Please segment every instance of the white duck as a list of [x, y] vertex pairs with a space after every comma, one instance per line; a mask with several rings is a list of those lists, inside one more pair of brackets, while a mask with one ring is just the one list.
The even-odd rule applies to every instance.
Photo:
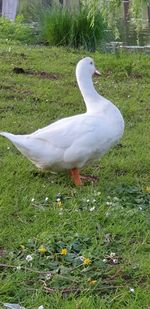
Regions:
[[0, 132], [0, 134], [7, 138], [15, 145], [18, 150], [38, 167], [43, 169], [60, 170], [65, 169], [70, 171], [70, 174], [75, 184], [80, 186], [81, 180], [79, 169], [93, 160], [101, 158], [113, 145], [117, 144], [123, 134], [124, 128], [124, 121], [120, 112], [116, 106], [102, 96], [98, 94], [94, 87], [92, 80], [92, 76], [95, 74], [100, 74], [96, 69], [93, 61], [90, 57], [86, 57], [79, 61], [76, 68], [76, 77], [80, 90], [85, 102], [87, 111], [85, 113], [62, 119], [55, 122], [43, 128], [38, 130], [31, 134], [23, 135], [16, 135], [5, 132]]

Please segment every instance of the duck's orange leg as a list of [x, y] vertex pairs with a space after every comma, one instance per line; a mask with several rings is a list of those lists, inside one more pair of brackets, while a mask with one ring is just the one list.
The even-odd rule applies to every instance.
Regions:
[[74, 168], [70, 170], [70, 175], [73, 181], [76, 186], [80, 186], [82, 184], [80, 176], [80, 173], [78, 169], [76, 168]]

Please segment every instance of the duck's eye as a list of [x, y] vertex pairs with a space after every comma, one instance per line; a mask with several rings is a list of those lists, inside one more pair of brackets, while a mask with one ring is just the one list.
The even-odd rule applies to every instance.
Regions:
[[93, 62], [91, 60], [90, 64], [93, 65]]

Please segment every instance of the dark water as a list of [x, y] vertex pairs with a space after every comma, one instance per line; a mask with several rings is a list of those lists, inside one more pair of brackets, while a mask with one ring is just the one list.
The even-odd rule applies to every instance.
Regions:
[[102, 43], [100, 47], [101, 50], [105, 52], [116, 52], [121, 48], [132, 51], [138, 51], [146, 53], [150, 53], [150, 24], [147, 23], [147, 26], [139, 31], [140, 32], [137, 32], [134, 26], [129, 23], [127, 23], [123, 20], [120, 20], [119, 24], [117, 25], [119, 32], [120, 36], [118, 40], [115, 40], [115, 39], [111, 31], [112, 30], [106, 30], [106, 34], [105, 39]]

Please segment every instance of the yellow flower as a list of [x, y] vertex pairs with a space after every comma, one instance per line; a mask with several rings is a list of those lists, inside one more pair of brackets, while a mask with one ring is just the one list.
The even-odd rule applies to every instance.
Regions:
[[91, 259], [87, 258], [84, 258], [83, 261], [83, 265], [86, 266], [90, 265], [92, 263]]
[[22, 251], [25, 249], [25, 246], [21, 244], [20, 247]]
[[41, 245], [38, 250], [40, 252], [38, 253], [44, 254], [48, 251], [47, 250], [43, 245]]
[[62, 202], [61, 201], [57, 201], [57, 204], [60, 208], [62, 206]]
[[62, 248], [60, 253], [62, 254], [60, 255], [66, 256], [68, 252], [69, 251], [65, 248]]
[[97, 282], [97, 280], [88, 280], [89, 284], [91, 285], [95, 285]]
[[146, 187], [145, 190], [149, 192], [150, 192], [150, 187]]

